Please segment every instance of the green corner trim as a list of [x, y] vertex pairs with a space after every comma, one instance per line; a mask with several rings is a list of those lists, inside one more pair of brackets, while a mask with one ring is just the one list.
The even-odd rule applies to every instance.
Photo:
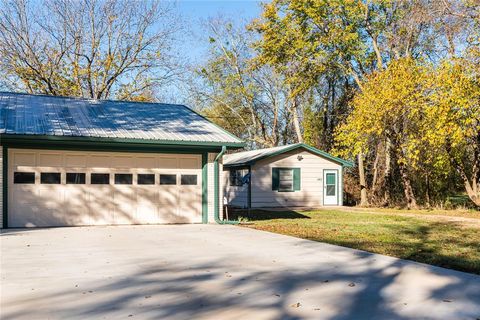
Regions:
[[208, 153], [204, 152], [203, 154], [202, 152], [202, 223], [204, 224], [208, 223]]
[[3, 228], [8, 228], [8, 148], [5, 146], [3, 146], [3, 153], [2, 176], [3, 180], [2, 189], [2, 204], [3, 204], [2, 208]]
[[250, 178], [249, 178], [247, 199], [248, 207], [250, 210], [252, 207], [252, 166], [249, 166], [248, 169], [248, 171]]

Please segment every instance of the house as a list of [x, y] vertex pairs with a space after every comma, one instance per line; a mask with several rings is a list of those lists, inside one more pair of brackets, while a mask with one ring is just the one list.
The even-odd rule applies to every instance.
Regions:
[[227, 148], [239, 148], [245, 146], [241, 140], [212, 123], [186, 106], [169, 104], [95, 100], [0, 92], [0, 189], [1, 227], [34, 227], [125, 224], [190, 223], [220, 222], [222, 215], [222, 192], [218, 178], [221, 171], [221, 157]]
[[323, 151], [302, 143], [230, 154], [224, 156], [223, 166], [224, 170], [223, 181], [225, 197], [229, 205], [244, 208], [284, 207], [302, 207], [341, 206], [343, 202], [343, 168], [352, 166], [351, 162], [335, 157]]

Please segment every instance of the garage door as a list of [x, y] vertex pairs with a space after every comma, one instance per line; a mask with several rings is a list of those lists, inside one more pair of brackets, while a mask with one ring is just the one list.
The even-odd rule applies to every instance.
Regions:
[[9, 149], [9, 197], [8, 220], [10, 227], [97, 225], [132, 224], [185, 223], [201, 223], [202, 194], [201, 155], [116, 153], [90, 152], [44, 151], [17, 149]]

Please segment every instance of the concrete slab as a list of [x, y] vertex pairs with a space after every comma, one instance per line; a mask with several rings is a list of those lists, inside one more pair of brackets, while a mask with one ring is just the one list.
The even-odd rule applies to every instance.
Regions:
[[0, 319], [288, 319], [480, 319], [480, 276], [473, 275], [355, 250], [240, 227], [211, 225], [166, 225], [158, 226], [94, 227], [17, 230], [3, 231], [1, 235], [1, 268]]

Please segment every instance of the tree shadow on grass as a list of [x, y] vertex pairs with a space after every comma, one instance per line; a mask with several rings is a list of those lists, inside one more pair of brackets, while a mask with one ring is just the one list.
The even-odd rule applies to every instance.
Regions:
[[237, 220], [240, 218], [245, 218], [251, 221], [273, 220], [276, 219], [311, 219], [310, 217], [293, 210], [287, 210], [289, 209], [281, 210], [273, 210], [251, 209], [252, 210], [245, 209], [233, 208], [229, 208], [229, 219], [233, 220]]

